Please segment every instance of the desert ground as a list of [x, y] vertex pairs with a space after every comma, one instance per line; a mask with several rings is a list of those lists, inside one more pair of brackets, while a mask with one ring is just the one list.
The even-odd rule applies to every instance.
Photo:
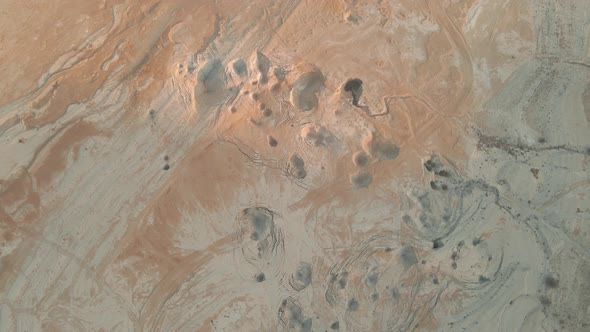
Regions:
[[56, 1], [1, 0], [0, 10], [0, 331], [590, 331], [590, 0], [150, 0]]

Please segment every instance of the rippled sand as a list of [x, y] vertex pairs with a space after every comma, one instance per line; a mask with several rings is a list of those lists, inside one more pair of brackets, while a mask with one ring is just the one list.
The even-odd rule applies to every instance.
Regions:
[[57, 1], [5, 0], [0, 5], [0, 240], [0, 331], [590, 331], [590, 3], [586, 0], [411, 0], [239, 1], [235, 0]]

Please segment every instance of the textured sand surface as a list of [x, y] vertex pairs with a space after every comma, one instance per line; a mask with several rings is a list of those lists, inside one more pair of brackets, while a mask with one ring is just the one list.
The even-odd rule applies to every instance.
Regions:
[[2, 0], [0, 9], [0, 331], [590, 331], [590, 0], [280, 0], [186, 0], [56, 1]]

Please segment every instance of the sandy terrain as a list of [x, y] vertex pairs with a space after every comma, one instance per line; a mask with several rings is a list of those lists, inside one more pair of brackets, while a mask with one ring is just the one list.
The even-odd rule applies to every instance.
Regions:
[[0, 331], [590, 331], [590, 2], [586, 0], [311, 0], [186, 0], [58, 1], [4, 0], [0, 3], [0, 214]]

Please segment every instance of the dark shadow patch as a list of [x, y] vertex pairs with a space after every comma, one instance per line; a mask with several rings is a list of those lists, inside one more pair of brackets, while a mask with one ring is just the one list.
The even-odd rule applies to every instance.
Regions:
[[559, 280], [554, 277], [549, 275], [550, 276], [545, 276], [544, 281], [545, 286], [548, 288], [554, 289], [558, 287], [559, 285]]
[[303, 179], [305, 178], [307, 174], [305, 168], [305, 163], [303, 159], [298, 155], [297, 154], [293, 154], [289, 159], [289, 164], [290, 174], [291, 174], [298, 179]]
[[232, 64], [232, 68], [235, 74], [236, 74], [239, 76], [243, 76], [247, 75], [247, 67], [245, 61], [241, 59], [236, 59]]
[[300, 263], [295, 273], [291, 276], [290, 280], [290, 284], [293, 289], [297, 291], [301, 291], [309, 285], [311, 284], [312, 280], [312, 269], [310, 264], [304, 262]]
[[353, 78], [355, 79], [350, 79], [345, 83], [344, 87], [344, 91], [349, 92], [351, 92], [353, 99], [352, 104], [357, 107], [359, 107], [358, 103], [361, 95], [362, 95], [362, 84], [363, 84], [362, 80], [361, 80], [357, 78]]
[[356, 189], [365, 188], [369, 186], [372, 182], [373, 179], [371, 174], [366, 172], [357, 172], [350, 177], [350, 181], [354, 188]]
[[348, 307], [347, 305], [348, 310], [353, 311], [354, 311], [358, 310], [360, 305], [359, 305], [358, 301], [354, 298], [351, 298], [348, 303]]
[[400, 258], [401, 261], [405, 268], [408, 268], [418, 263], [418, 260], [415, 251], [413, 247], [409, 245], [404, 245], [401, 249], [399, 254]]
[[369, 156], [363, 151], [357, 151], [353, 156], [353, 164], [358, 167], [364, 167], [368, 165], [369, 163]]
[[444, 245], [443, 241], [440, 239], [435, 239], [433, 242], [433, 247], [431, 248], [435, 249], [439, 249], [443, 247]]
[[285, 299], [282, 303], [278, 311], [279, 320], [290, 330], [293, 329], [304, 332], [312, 332], [312, 318], [306, 318], [302, 309], [297, 303], [290, 299]]

